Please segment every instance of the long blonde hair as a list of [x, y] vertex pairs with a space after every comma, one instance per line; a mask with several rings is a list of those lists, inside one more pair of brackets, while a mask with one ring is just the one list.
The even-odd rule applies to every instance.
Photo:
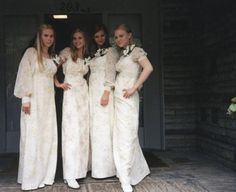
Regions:
[[78, 28], [77, 28], [73, 31], [72, 35], [71, 46], [70, 45], [71, 51], [71, 56], [73, 61], [75, 62], [78, 58], [79, 57], [78, 54], [77, 49], [73, 44], [73, 37], [75, 33], [81, 33], [83, 36], [85, 40], [85, 45], [82, 51], [83, 57], [84, 58], [88, 57], [89, 55], [89, 38], [85, 31], [82, 30]]
[[[35, 47], [37, 51], [37, 57], [39, 65], [40, 70], [43, 70], [43, 57], [42, 53], [43, 51], [42, 38], [42, 34], [43, 30], [47, 29], [51, 29], [52, 30], [54, 34], [54, 39], [55, 37], [55, 32], [52, 26], [48, 24], [41, 24], [39, 28], [36, 36]], [[53, 44], [50, 48], [49, 46], [48, 53], [51, 58], [55, 52], [55, 40], [54, 40]]]

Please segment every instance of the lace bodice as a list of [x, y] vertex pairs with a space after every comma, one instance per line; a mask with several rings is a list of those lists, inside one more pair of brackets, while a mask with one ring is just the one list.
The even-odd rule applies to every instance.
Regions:
[[142, 69], [138, 62], [147, 57], [145, 56], [147, 55], [142, 48], [136, 47], [135, 47], [133, 51], [130, 54], [125, 56], [123, 54], [120, 59], [116, 65], [116, 70], [119, 74], [117, 75], [121, 76], [125, 76], [127, 78], [138, 78], [139, 75]]
[[78, 58], [76, 62], [73, 61], [71, 57], [70, 49], [69, 48], [65, 48], [65, 49], [61, 51], [60, 56], [61, 58], [66, 60], [64, 64], [63, 65], [63, 71], [67, 79], [67, 76], [75, 76], [73, 77], [80, 76], [84, 76], [88, 71], [88, 65], [89, 64], [85, 63], [84, 59], [82, 59]]
[[106, 54], [102, 56], [98, 56], [93, 58], [89, 64], [89, 65], [91, 72], [91, 77], [92, 77], [96, 74], [94, 73], [99, 74], [95, 76], [99, 77], [102, 80], [105, 87], [105, 89], [110, 90], [114, 85], [116, 72], [115, 65], [117, 63], [118, 59], [118, 53], [116, 49], [114, 48], [108, 48], [108, 50]]

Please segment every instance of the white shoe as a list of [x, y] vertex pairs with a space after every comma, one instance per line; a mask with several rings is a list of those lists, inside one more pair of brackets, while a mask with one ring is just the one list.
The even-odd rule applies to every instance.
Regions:
[[45, 184], [43, 183], [41, 183], [38, 188], [44, 188], [45, 186]]
[[76, 189], [80, 188], [80, 186], [76, 180], [74, 179], [68, 179], [63, 181], [66, 183], [67, 183], [67, 185], [71, 188]]
[[125, 183], [121, 184], [121, 185], [123, 192], [133, 192], [133, 189], [131, 185], [127, 183]]

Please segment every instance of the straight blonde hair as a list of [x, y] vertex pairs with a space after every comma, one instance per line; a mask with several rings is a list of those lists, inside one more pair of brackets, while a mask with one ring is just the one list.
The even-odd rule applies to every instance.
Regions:
[[[35, 47], [37, 51], [37, 57], [39, 65], [40, 70], [42, 71], [44, 69], [43, 64], [43, 54], [42, 56], [43, 49], [42, 36], [43, 30], [47, 29], [51, 29], [52, 30], [54, 34], [54, 38], [55, 38], [55, 32], [52, 26], [48, 24], [41, 24], [39, 28], [36, 36]], [[50, 47], [49, 48], [48, 53], [51, 58], [54, 55], [55, 51], [55, 40], [54, 40], [53, 45]]]

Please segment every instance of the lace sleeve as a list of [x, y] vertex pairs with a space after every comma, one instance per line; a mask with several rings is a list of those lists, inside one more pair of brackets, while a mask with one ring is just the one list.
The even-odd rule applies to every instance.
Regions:
[[31, 96], [32, 92], [33, 84], [33, 62], [34, 55], [36, 54], [36, 50], [33, 48], [28, 48], [25, 52], [20, 62], [17, 75], [16, 81], [14, 89], [14, 95], [19, 98], [27, 97]]
[[147, 53], [141, 48], [140, 47], [136, 47], [136, 49], [135, 47], [132, 53], [132, 58], [134, 62], [139, 62], [143, 59], [147, 57]]
[[119, 56], [117, 50], [114, 48], [109, 48], [109, 50], [107, 54], [107, 60], [105, 68], [105, 80], [104, 82], [105, 90], [110, 91], [114, 86], [115, 79], [116, 73], [115, 64], [117, 63]]
[[66, 48], [65, 48], [61, 51], [60, 52], [59, 56], [63, 61], [63, 62], [62, 66], [63, 70], [64, 75], [66, 71], [66, 62], [71, 53], [70, 50], [70, 48], [68, 47]]

